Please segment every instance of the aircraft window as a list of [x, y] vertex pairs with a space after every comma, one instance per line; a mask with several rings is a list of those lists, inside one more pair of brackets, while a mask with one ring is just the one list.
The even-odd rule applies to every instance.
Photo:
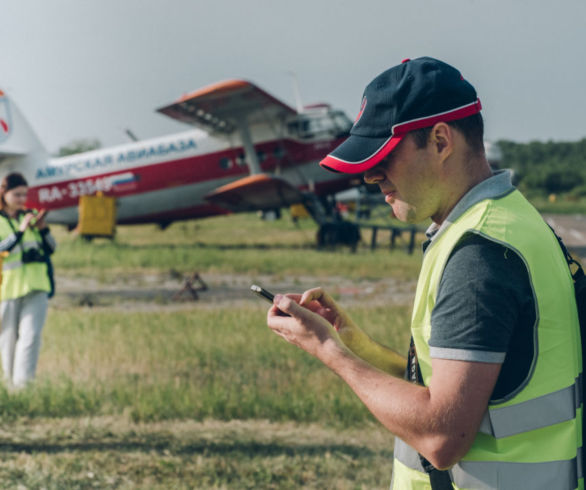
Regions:
[[307, 139], [330, 134], [336, 134], [347, 133], [352, 126], [352, 122], [342, 112], [339, 111], [317, 116], [300, 118], [288, 124], [289, 132], [294, 134], [301, 138]]
[[232, 166], [232, 161], [230, 158], [224, 157], [222, 158], [221, 158], [219, 162], [220, 168], [222, 168], [224, 170], [229, 170]]
[[289, 123], [288, 126], [289, 132], [295, 135], [300, 136], [301, 136], [307, 131], [308, 127], [308, 121], [304, 120], [296, 120], [296, 121]]
[[352, 122], [344, 113], [340, 112], [336, 112], [333, 116], [334, 117], [334, 121], [336, 125], [339, 130], [345, 132], [349, 132], [353, 124]]
[[273, 153], [274, 157], [278, 159], [280, 159], [284, 157], [285, 153], [284, 149], [282, 147], [278, 146], [274, 148]]
[[315, 119], [310, 122], [310, 131], [315, 132], [319, 132], [324, 130], [327, 129], [325, 122], [323, 119]]
[[240, 153], [237, 157], [237, 164], [240, 166], [245, 166], [246, 164], [246, 159], [244, 154], [242, 153]]
[[261, 150], [257, 152], [257, 157], [260, 164], [266, 160], [266, 153], [263, 151]]

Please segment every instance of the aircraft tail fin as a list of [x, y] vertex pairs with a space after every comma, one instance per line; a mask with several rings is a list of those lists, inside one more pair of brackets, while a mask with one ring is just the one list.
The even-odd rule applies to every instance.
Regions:
[[18, 171], [24, 174], [26, 178], [31, 179], [34, 165], [39, 159], [48, 160], [48, 153], [41, 143], [36, 134], [28, 122], [22, 115], [18, 108], [5, 92], [0, 89], [0, 166], [3, 172]]

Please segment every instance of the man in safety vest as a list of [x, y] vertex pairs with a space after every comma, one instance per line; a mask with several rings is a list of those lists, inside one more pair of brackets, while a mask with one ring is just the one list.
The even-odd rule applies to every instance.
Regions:
[[370, 339], [322, 289], [316, 288], [299, 295], [277, 295], [268, 314], [268, 325], [277, 333], [321, 360], [347, 383], [382, 424], [396, 436], [391, 488], [400, 490], [425, 488], [568, 490], [583, 487], [581, 456], [582, 362], [579, 328], [572, 279], [557, 239], [535, 209], [513, 186], [507, 172], [492, 173], [484, 152], [481, 105], [473, 86], [453, 67], [438, 60], [426, 57], [406, 61], [380, 74], [366, 87], [359, 114], [348, 139], [320, 163], [331, 171], [364, 174], [365, 182], [378, 185], [397, 218], [411, 224], [431, 219], [412, 315], [412, 340], [407, 359]]

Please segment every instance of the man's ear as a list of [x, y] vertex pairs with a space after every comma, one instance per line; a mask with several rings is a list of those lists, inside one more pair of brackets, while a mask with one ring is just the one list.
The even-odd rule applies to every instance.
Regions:
[[454, 134], [452, 128], [446, 123], [440, 122], [434, 125], [430, 134], [430, 139], [429, 143], [431, 144], [434, 151], [442, 161], [452, 154], [454, 144]]

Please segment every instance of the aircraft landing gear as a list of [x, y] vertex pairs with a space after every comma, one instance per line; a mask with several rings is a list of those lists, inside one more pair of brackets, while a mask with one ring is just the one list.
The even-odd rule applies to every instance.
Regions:
[[344, 245], [349, 246], [354, 253], [361, 238], [359, 227], [355, 224], [347, 221], [337, 221], [329, 223], [325, 223], [320, 226], [317, 235], [317, 243], [319, 249], [334, 247], [337, 245]]

